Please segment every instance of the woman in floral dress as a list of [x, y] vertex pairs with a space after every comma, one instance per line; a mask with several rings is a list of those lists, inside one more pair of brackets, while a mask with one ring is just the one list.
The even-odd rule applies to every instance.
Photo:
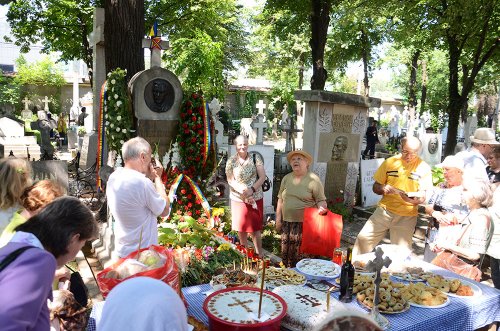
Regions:
[[235, 140], [236, 154], [228, 159], [226, 166], [226, 173], [228, 182], [230, 186], [231, 213], [232, 215], [232, 230], [237, 231], [239, 238], [241, 244], [246, 247], [248, 243], [247, 241], [248, 233], [251, 233], [256, 252], [259, 256], [262, 255], [262, 247], [261, 232], [263, 224], [263, 192], [261, 187], [266, 178], [263, 160], [259, 154], [254, 155], [248, 154], [248, 139], [240, 134]]

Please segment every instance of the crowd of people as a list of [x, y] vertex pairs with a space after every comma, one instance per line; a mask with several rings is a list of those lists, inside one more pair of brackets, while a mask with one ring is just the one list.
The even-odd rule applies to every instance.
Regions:
[[[431, 167], [418, 156], [422, 146], [418, 138], [409, 136], [402, 139], [400, 153], [385, 160], [375, 173], [373, 191], [382, 196], [377, 208], [359, 233], [353, 248], [353, 256], [373, 251], [389, 231], [391, 243], [411, 249], [419, 210], [426, 213], [430, 219], [427, 233], [424, 260], [439, 265], [444, 252], [455, 254], [464, 263], [480, 270], [485, 256], [489, 257], [494, 286], [500, 289], [500, 147], [491, 129], [479, 128], [470, 139], [472, 144], [469, 149], [447, 157], [438, 166], [443, 168], [444, 183], [433, 187]], [[0, 187], [0, 303], [0, 324], [3, 330], [47, 330], [50, 322], [47, 299], [52, 299], [52, 282], [69, 277], [64, 265], [75, 257], [86, 241], [97, 237], [97, 225], [91, 211], [78, 199], [65, 196], [64, 188], [49, 179], [32, 184], [30, 163], [20, 159], [7, 158], [0, 160], [0, 181], [7, 184]], [[150, 144], [144, 138], [136, 137], [126, 142], [122, 149], [123, 166], [112, 173], [107, 184], [106, 192], [109, 208], [115, 221], [114, 255], [124, 257], [136, 250], [139, 243], [143, 248], [158, 243], [157, 217], [169, 216], [170, 204], [161, 176], [163, 169], [159, 161], [153, 158]], [[292, 267], [304, 257], [300, 252], [305, 208], [317, 208], [319, 214], [325, 214], [328, 208], [324, 187], [319, 177], [310, 170], [314, 158], [304, 150], [293, 150], [286, 155], [292, 171], [281, 179], [276, 209], [276, 229], [281, 235], [281, 257], [285, 266]], [[122, 316], [123, 325], [155, 325], [168, 325], [177, 330], [187, 329], [184, 304], [167, 284], [149, 279], [138, 278], [123, 283], [112, 290], [104, 308], [100, 329], [114, 329]], [[248, 235], [252, 237], [257, 256], [263, 256], [261, 233], [263, 226], [263, 184], [266, 177], [263, 158], [257, 153], [249, 153], [248, 138], [239, 135], [235, 140], [236, 153], [228, 159], [225, 170], [230, 188], [232, 230], [237, 231], [242, 246], [248, 246]], [[141, 301], [131, 300], [132, 296], [155, 301], [154, 308], [173, 307], [172, 315], [142, 313]], [[364, 153], [373, 158], [371, 145]], [[376, 133], [376, 123], [371, 130]]]

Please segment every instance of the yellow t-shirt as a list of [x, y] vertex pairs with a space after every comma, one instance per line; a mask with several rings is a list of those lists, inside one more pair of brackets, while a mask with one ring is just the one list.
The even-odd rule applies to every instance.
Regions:
[[6, 245], [10, 240], [14, 234], [15, 232], [15, 228], [20, 225], [26, 222], [28, 220], [27, 219], [20, 215], [20, 211], [14, 213], [9, 223], [1, 234], [0, 239], [0, 247], [2, 247]]
[[318, 176], [313, 173], [309, 172], [304, 176], [302, 177], [299, 183], [295, 184], [293, 181], [294, 178], [292, 173], [287, 174], [282, 180], [278, 195], [283, 201], [282, 220], [290, 222], [303, 222], [304, 210], [307, 207], [314, 207], [318, 202], [326, 200], [323, 187]]
[[[412, 162], [405, 165], [401, 158], [401, 153], [385, 160], [375, 173], [373, 179], [380, 184], [388, 184], [405, 192], [414, 192], [426, 190], [432, 187], [432, 175], [430, 166], [420, 158], [417, 158]], [[401, 198], [399, 194], [389, 194], [383, 196], [377, 205], [387, 210], [401, 216], [416, 216], [418, 213], [417, 206], [406, 202]]]

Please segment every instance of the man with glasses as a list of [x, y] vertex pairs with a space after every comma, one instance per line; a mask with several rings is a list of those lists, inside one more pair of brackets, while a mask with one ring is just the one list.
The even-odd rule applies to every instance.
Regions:
[[137, 249], [141, 238], [141, 249], [158, 243], [157, 216], [168, 216], [170, 206], [166, 191], [161, 179], [163, 169], [157, 160], [152, 159], [152, 151], [149, 143], [140, 136], [129, 140], [122, 146], [122, 156], [125, 164], [123, 168], [119, 168], [110, 175], [106, 190], [109, 208], [115, 220], [115, 238], [113, 258], [126, 256]]
[[424, 191], [432, 187], [432, 178], [430, 165], [417, 156], [422, 146], [419, 139], [415, 137], [403, 137], [402, 142], [402, 153], [385, 160], [374, 175], [375, 182], [373, 186], [373, 192], [382, 196], [377, 208], [373, 214], [367, 221], [357, 237], [353, 250], [353, 255], [368, 253], [385, 237], [386, 233], [390, 231], [391, 244], [401, 245], [411, 250], [412, 246], [412, 238], [416, 225], [418, 212], [416, 207], [425, 200]]
[[470, 137], [471, 146], [468, 150], [457, 153], [456, 156], [462, 159], [464, 163], [464, 170], [468, 173], [473, 174], [477, 177], [481, 177], [488, 181], [488, 176], [486, 171], [487, 161], [486, 159], [492, 151], [492, 149], [495, 145], [499, 145], [495, 138], [495, 134], [493, 130], [489, 128], [479, 128], [475, 130], [474, 135]]

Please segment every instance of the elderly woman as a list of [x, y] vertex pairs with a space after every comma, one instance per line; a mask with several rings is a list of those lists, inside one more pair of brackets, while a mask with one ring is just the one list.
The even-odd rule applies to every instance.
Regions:
[[[493, 193], [489, 182], [483, 179], [471, 178], [466, 178], [463, 183], [464, 193], [464, 199], [469, 209], [469, 213], [460, 223], [461, 227], [460, 231], [455, 232], [453, 237], [443, 238], [439, 238], [436, 245], [437, 249], [448, 251], [457, 255], [465, 262], [471, 265], [478, 264], [482, 255], [486, 253], [488, 243], [493, 231], [492, 221], [491, 216], [487, 208], [492, 205], [492, 201]], [[435, 259], [439, 259], [438, 255]], [[434, 264], [439, 264], [433, 261]]]
[[0, 160], [0, 186], [0, 233], [3, 231], [16, 211], [20, 208], [20, 197], [24, 189], [31, 184], [31, 168], [28, 162], [22, 159], [12, 158], [5, 158]]
[[500, 185], [500, 146], [494, 146], [491, 152], [487, 158], [488, 166], [486, 167], [486, 171], [489, 179], [491, 183], [498, 185]]
[[454, 156], [447, 156], [443, 162], [439, 166], [443, 168], [445, 181], [440, 187], [436, 187], [426, 195], [430, 197], [425, 206], [425, 213], [432, 217], [428, 224], [424, 254], [424, 261], [430, 262], [436, 257], [435, 248], [435, 243], [440, 225], [445, 226], [455, 224], [466, 216], [468, 212], [468, 208], [463, 199], [463, 187], [462, 187], [464, 167], [464, 163], [461, 158]]
[[288, 153], [287, 159], [292, 168], [292, 172], [286, 175], [282, 180], [278, 195], [278, 199], [276, 213], [276, 230], [281, 233], [281, 241], [282, 261], [288, 267], [293, 267], [300, 259], [299, 249], [302, 241], [302, 225], [305, 208], [318, 206], [320, 215], [327, 212], [327, 204], [323, 186], [318, 176], [308, 170], [312, 162], [312, 156], [304, 151], [296, 150]]
[[241, 245], [247, 246], [247, 240], [248, 233], [251, 233], [255, 249], [258, 256], [262, 255], [262, 247], [261, 232], [263, 225], [263, 196], [262, 185], [266, 178], [263, 161], [259, 154], [250, 155], [248, 152], [248, 140], [245, 136], [239, 135], [235, 140], [236, 154], [228, 159], [226, 166], [226, 170], [227, 180], [230, 186], [231, 213], [232, 215], [232, 230], [237, 231]]
[[49, 330], [49, 312], [46, 299], [52, 300], [52, 284], [56, 267], [62, 267], [66, 263], [74, 259], [87, 240], [95, 238], [97, 231], [97, 226], [92, 213], [85, 205], [76, 198], [68, 197], [61, 197], [52, 202], [25, 223], [16, 228], [16, 232], [8, 244], [0, 249], [0, 326], [6, 326], [8, 330]]

